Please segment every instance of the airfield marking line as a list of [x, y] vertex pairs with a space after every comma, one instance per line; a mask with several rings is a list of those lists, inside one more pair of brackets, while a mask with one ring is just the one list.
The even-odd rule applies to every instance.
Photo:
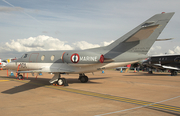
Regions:
[[[150, 104], [137, 107], [127, 109], [116, 111], [103, 114], [95, 115], [96, 116], [101, 116], [111, 114], [118, 113], [131, 110], [140, 108], [149, 106], [153, 106], [154, 107], [153, 105], [157, 104], [171, 100], [175, 99], [180, 97], [180, 96], [176, 96], [176, 97], [171, 98], [158, 102], [157, 102]], [[179, 109], [178, 112], [180, 111]], [[163, 109], [164, 109], [164, 108], [163, 107]]]
[[[180, 111], [180, 109], [177, 107], [166, 105], [158, 104], [154, 104], [153, 107], [158, 107], [162, 108], [160, 107], [165, 108], [171, 108], [176, 109]], [[151, 105], [150, 104], [150, 106], [151, 106]]]
[[10, 80], [0, 80], [0, 82], [3, 82], [8, 81]]
[[[179, 96], [165, 100], [159, 102], [153, 103], [155, 102], [149, 102], [140, 100], [136, 100], [134, 99], [121, 97], [105, 94], [98, 93], [92, 92], [81, 90], [74, 89], [65, 87], [63, 87], [48, 85], [41, 84], [39, 83], [31, 82], [28, 80], [20, 80], [9, 78], [5, 78], [8, 79], [10, 81], [14, 81], [24, 83], [29, 83], [34, 85], [41, 86], [48, 88], [60, 90], [68, 92], [70, 92], [78, 94], [86, 95], [94, 97], [102, 98], [106, 99], [111, 100], [122, 102], [129, 103], [137, 105], [141, 105], [141, 106], [133, 108], [122, 110], [121, 109], [121, 113], [122, 111], [126, 111], [139, 108], [144, 107], [148, 107], [160, 109], [165, 110], [172, 111], [180, 113], [180, 107], [173, 106], [161, 104], [159, 103], [163, 102], [168, 101], [172, 99], [179, 98], [180, 96]], [[0, 77], [0, 78], [4, 78], [5, 77]], [[117, 112], [119, 112], [118, 110]]]
[[[49, 88], [53, 88], [65, 91], [76, 93], [86, 95], [92, 96], [96, 97], [103, 98], [111, 100], [119, 101], [121, 102], [130, 103], [138, 105], [142, 105], [143, 107], [147, 106], [155, 108], [167, 110], [171, 111], [180, 112], [180, 108], [175, 106], [171, 106], [162, 104], [158, 104], [159, 102], [158, 103], [150, 102], [143, 101], [139, 100], [135, 100], [133, 99], [120, 97], [108, 95], [97, 93], [91, 92], [80, 90], [73, 89], [69, 88], [60, 88], [56, 86], [55, 87], [49, 86], [47, 87]], [[169, 98], [168, 100], [170, 100]], [[164, 100], [163, 102], [165, 102]]]

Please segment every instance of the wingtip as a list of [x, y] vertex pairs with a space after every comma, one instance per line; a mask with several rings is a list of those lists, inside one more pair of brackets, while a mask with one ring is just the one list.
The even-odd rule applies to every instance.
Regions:
[[167, 13], [165, 12], [160, 13], [163, 14], [173, 13], [175, 12], [169, 12]]

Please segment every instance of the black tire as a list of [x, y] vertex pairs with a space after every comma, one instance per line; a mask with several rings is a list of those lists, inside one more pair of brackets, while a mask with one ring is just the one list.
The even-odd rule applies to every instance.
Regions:
[[85, 83], [88, 82], [88, 77], [86, 76], [81, 76], [80, 79], [81, 83]]
[[18, 75], [18, 79], [20, 80], [24, 78], [23, 77], [22, 75]]
[[175, 71], [173, 70], [171, 70], [171, 76], [175, 76]]
[[177, 71], [171, 71], [171, 76], [177, 76]]
[[175, 70], [174, 75], [177, 76], [177, 71], [176, 72]]
[[153, 72], [151, 71], [148, 72], [149, 74], [153, 74]]

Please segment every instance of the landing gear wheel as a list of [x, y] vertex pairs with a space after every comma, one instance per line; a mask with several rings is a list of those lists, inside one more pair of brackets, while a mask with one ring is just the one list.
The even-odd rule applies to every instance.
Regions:
[[64, 83], [62, 78], [60, 78], [57, 82], [58, 85], [63, 85]]
[[177, 71], [174, 72], [175, 76], [177, 76]]
[[149, 74], [153, 74], [153, 72], [151, 71], [148, 72]]
[[177, 71], [171, 71], [171, 76], [176, 76], [177, 75]]
[[88, 81], [88, 77], [86, 76], [80, 76], [79, 80], [83, 83], [89, 82]]
[[68, 86], [68, 84], [65, 78], [59, 78], [57, 82], [56, 81], [57, 85], [61, 85]]
[[20, 80], [24, 78], [23, 77], [22, 75], [18, 75], [18, 79]]

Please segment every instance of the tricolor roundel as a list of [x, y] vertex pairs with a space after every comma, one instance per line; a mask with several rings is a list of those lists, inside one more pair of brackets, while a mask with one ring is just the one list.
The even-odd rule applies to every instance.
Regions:
[[74, 63], [78, 63], [80, 58], [78, 54], [76, 53], [75, 53], [71, 55], [71, 61]]

